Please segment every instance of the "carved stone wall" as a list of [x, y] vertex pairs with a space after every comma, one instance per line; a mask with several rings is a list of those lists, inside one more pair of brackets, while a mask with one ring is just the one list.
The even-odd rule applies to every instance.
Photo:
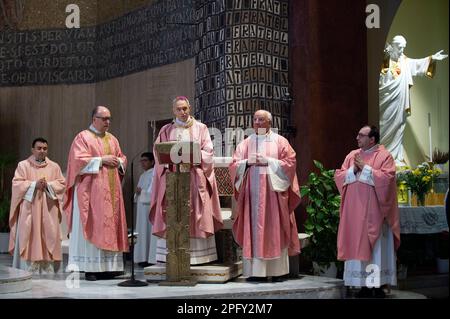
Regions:
[[192, 0], [175, 0], [173, 1], [160, 1], [127, 14], [112, 21], [95, 26], [70, 29], [65, 28], [22, 31], [12, 30], [0, 32], [0, 86], [13, 86], [94, 83], [160, 66], [186, 60], [194, 56], [195, 25], [182, 24], [194, 20]]

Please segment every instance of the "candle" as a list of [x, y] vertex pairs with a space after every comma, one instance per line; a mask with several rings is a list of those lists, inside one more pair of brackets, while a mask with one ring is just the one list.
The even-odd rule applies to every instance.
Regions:
[[433, 160], [432, 155], [432, 136], [431, 119], [431, 113], [428, 113], [428, 118], [429, 134], [429, 154], [430, 162], [434, 161]]

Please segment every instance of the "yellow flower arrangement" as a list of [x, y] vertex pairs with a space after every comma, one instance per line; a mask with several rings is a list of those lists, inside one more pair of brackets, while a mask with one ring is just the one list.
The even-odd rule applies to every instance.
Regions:
[[434, 179], [441, 174], [441, 170], [434, 168], [433, 162], [424, 162], [412, 170], [407, 166], [403, 168], [403, 170], [397, 172], [397, 184], [402, 184], [406, 185], [408, 189], [410, 189], [413, 194], [416, 194], [418, 201], [420, 205], [424, 205], [425, 199], [426, 194], [431, 190]]

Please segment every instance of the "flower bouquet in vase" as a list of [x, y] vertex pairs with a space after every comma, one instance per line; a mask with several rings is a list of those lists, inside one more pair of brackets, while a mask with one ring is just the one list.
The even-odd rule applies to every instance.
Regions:
[[433, 162], [424, 162], [416, 167], [415, 169], [411, 169], [407, 167], [397, 173], [397, 184], [401, 185], [405, 185], [417, 199], [417, 206], [425, 206], [425, 200], [426, 196], [432, 189], [433, 183], [435, 178], [441, 174], [441, 170], [434, 168]]

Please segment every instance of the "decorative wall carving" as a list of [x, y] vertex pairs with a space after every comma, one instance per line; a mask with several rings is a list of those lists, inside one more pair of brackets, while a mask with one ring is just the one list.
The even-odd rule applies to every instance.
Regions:
[[282, 134], [288, 125], [289, 115], [289, 103], [286, 98], [288, 94], [288, 7], [289, 1], [285, 0], [276, 1], [270, 0], [218, 0], [214, 1], [196, 1], [196, 16], [198, 23], [198, 38], [195, 43], [199, 53], [196, 57], [196, 85], [195, 114], [201, 121], [219, 129], [223, 132], [228, 127], [233, 128], [237, 127], [246, 128], [251, 127], [253, 113], [258, 109], [267, 109], [273, 114], [273, 126], [279, 128]]
[[194, 21], [193, 0], [174, 0], [172, 1], [160, 1], [150, 6], [140, 9], [107, 23], [93, 27], [74, 29], [18, 31], [8, 31], [0, 33], [0, 86], [10, 86], [91, 83], [105, 80], [188, 59], [194, 56], [195, 25], [182, 24]]

